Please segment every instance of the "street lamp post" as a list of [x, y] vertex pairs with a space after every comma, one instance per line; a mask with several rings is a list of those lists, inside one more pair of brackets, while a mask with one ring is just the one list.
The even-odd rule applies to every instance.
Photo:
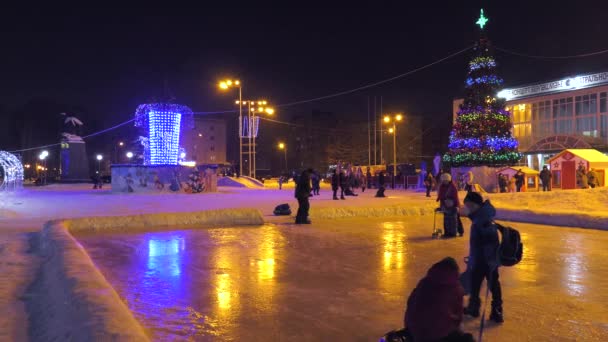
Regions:
[[268, 115], [273, 115], [275, 110], [271, 107], [265, 107], [269, 104], [264, 100], [253, 101], [251, 100], [239, 100], [235, 102], [240, 105], [238, 106], [247, 105], [247, 137], [249, 141], [248, 146], [248, 160], [249, 176], [255, 178], [256, 176], [256, 144], [257, 132], [259, 128], [256, 122], [256, 113], [265, 113]]
[[124, 146], [124, 142], [123, 141], [119, 141], [114, 147], [114, 156], [115, 160], [114, 162], [118, 164], [120, 162], [119, 151], [118, 153], [118, 148], [122, 148]]
[[392, 123], [392, 127], [389, 129], [389, 133], [393, 133], [393, 179], [392, 184], [393, 182], [393, 189], [395, 186], [395, 178], [397, 174], [397, 170], [396, 149], [396, 134], [397, 136], [396, 123], [400, 122], [404, 119], [402, 114], [396, 114], [392, 117], [386, 114], [383, 119], [384, 123], [388, 124]]
[[126, 153], [126, 156], [128, 159], [129, 164], [131, 164], [131, 161], [134, 155], [133, 153], [129, 151], [129, 152]]
[[242, 108], [242, 85], [239, 79], [234, 81], [230, 80], [227, 80], [219, 82], [219, 89], [226, 90], [234, 87], [238, 87], [239, 93], [239, 99], [237, 104], [239, 104], [239, 121], [238, 125], [239, 151], [239, 175], [242, 175], [243, 167], [243, 157], [242, 159], [243, 151], [243, 144], [242, 127], [243, 123]]
[[103, 158], [104, 157], [100, 154], [99, 153], [96, 157], [96, 158], [98, 162], [98, 166], [97, 175], [98, 173], [101, 177], [101, 172], [100, 167], [101, 161]]
[[40, 153], [39, 158], [42, 162], [42, 169], [43, 173], [41, 185], [46, 185], [47, 181], [47, 167], [46, 158], [48, 157], [49, 153], [49, 152], [45, 150]]
[[281, 143], [278, 144], [278, 147], [279, 149], [284, 151], [285, 166], [285, 170], [286, 174], [288, 172], [287, 157], [287, 148], [286, 144], [281, 142]]

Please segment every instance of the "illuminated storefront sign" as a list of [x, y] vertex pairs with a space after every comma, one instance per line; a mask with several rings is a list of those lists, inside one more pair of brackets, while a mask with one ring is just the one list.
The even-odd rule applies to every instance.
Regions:
[[497, 94], [498, 97], [502, 97], [507, 100], [511, 100], [533, 96], [547, 93], [551, 93], [586, 88], [606, 84], [608, 84], [608, 72], [573, 77], [555, 81], [518, 88], [504, 89]]

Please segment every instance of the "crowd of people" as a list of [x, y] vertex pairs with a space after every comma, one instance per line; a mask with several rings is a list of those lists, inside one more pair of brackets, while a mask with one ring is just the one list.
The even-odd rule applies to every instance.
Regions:
[[[458, 264], [453, 258], [448, 257], [433, 265], [408, 298], [404, 321], [404, 329], [399, 332], [408, 341], [474, 341], [473, 336], [462, 331], [463, 316], [478, 318], [481, 314], [480, 288], [484, 280], [492, 297], [489, 319], [497, 323], [503, 323], [503, 312], [502, 291], [499, 279], [499, 265], [498, 250], [500, 243], [497, 225], [493, 222], [496, 211], [492, 204], [474, 189], [473, 174], [466, 176], [467, 194], [461, 203], [459, 196], [459, 189], [448, 172], [442, 172], [436, 177], [429, 171], [423, 180], [429, 196], [438, 178], [437, 194], [438, 210], [444, 214], [444, 238], [450, 238], [465, 235], [461, 215], [468, 217], [472, 223], [469, 232], [469, 254], [465, 259], [467, 266], [466, 271], [461, 274]], [[295, 196], [299, 205], [296, 220], [296, 224], [310, 224], [309, 213], [310, 206], [309, 198], [319, 194], [318, 187], [321, 177], [310, 168], [295, 178], [296, 182]], [[360, 168], [351, 172], [347, 169], [336, 169], [331, 176], [331, 186], [334, 200], [344, 199], [349, 190], [356, 188], [357, 183], [351, 183], [351, 174], [356, 179], [366, 181], [358, 183], [360, 188], [363, 183], [363, 189], [370, 186], [367, 176], [361, 177], [362, 172]], [[464, 305], [464, 294], [470, 294], [468, 305]], [[383, 189], [382, 172], [378, 184], [379, 189]]]
[[596, 170], [592, 167], [588, 172], [583, 165], [579, 165], [579, 166], [576, 172], [577, 185], [582, 189], [596, 188], [596, 186], [600, 186], [600, 181], [597, 174]]

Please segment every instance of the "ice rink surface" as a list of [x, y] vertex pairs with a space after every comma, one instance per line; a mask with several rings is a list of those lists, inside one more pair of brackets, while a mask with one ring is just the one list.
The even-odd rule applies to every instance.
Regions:
[[[155, 340], [252, 341], [376, 341], [385, 332], [402, 326], [404, 306], [408, 295], [431, 264], [446, 256], [452, 256], [461, 262], [468, 249], [468, 237], [445, 240], [431, 240], [432, 216], [405, 219], [367, 218], [315, 221], [311, 226], [297, 226], [283, 223], [258, 227], [179, 230], [166, 232], [82, 235], [76, 237], [86, 248], [93, 260]], [[484, 341], [608, 341], [608, 244], [608, 232], [563, 228], [516, 223], [525, 244], [524, 260], [515, 267], [501, 269], [506, 323], [502, 325], [486, 324]], [[476, 333], [480, 322], [476, 320], [465, 320], [465, 331]]]

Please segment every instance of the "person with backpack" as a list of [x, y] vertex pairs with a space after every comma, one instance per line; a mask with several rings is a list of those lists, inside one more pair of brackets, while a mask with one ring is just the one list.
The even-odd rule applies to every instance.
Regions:
[[295, 197], [298, 201], [298, 205], [299, 205], [296, 217], [295, 224], [310, 224], [311, 222], [308, 217], [310, 207], [309, 198], [311, 195], [310, 175], [313, 171], [309, 169], [302, 172], [296, 183]]
[[470, 268], [470, 277], [471, 291], [468, 305], [464, 310], [464, 314], [474, 317], [479, 317], [481, 303], [479, 294], [482, 282], [486, 279], [488, 287], [492, 294], [492, 309], [489, 319], [497, 323], [503, 323], [502, 293], [499, 278], [499, 273], [498, 268], [500, 263], [498, 257], [499, 239], [497, 226], [493, 221], [497, 212], [489, 200], [485, 201], [479, 193], [471, 192], [465, 196], [463, 213], [467, 215], [472, 221], [470, 237], [470, 247], [468, 261], [467, 263]]
[[[452, 179], [451, 175], [449, 173], [445, 173], [440, 176], [441, 184], [439, 187], [438, 194], [436, 201], [440, 203], [440, 208], [444, 215], [444, 237], [448, 238], [451, 237], [455, 237], [459, 226], [458, 221], [458, 208], [460, 205], [458, 194], [458, 190]], [[462, 237], [463, 232], [459, 232]]]
[[405, 335], [408, 341], [474, 341], [473, 336], [462, 331], [464, 290], [459, 281], [459, 268], [455, 259], [447, 257], [431, 266], [425, 277], [419, 281], [416, 287], [409, 296], [404, 319]]

